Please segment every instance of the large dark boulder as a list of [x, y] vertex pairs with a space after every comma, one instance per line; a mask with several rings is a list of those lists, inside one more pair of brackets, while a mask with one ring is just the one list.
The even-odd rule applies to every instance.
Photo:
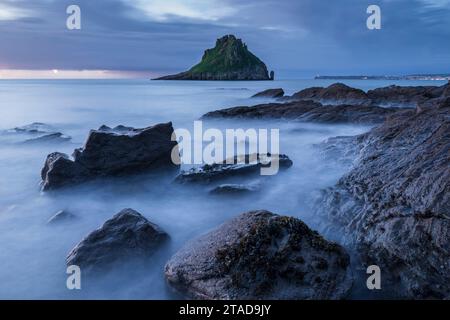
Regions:
[[120, 126], [113, 129], [103, 126], [98, 130], [92, 130], [83, 148], [75, 149], [72, 161], [67, 155], [59, 153], [53, 153], [48, 156], [41, 174], [43, 182], [42, 184], [43, 190], [55, 189], [66, 185], [70, 185], [99, 177], [122, 175], [166, 167], [175, 167], [171, 159], [172, 150], [177, 146], [177, 142], [171, 139], [174, 131], [171, 123], [165, 123], [142, 129], [137, 129]]
[[317, 214], [326, 214], [323, 232], [329, 236], [340, 236], [338, 240], [356, 248], [365, 263], [379, 265], [385, 276], [385, 288], [390, 283], [399, 297], [414, 298], [444, 298], [450, 296], [450, 211], [450, 105], [443, 100], [440, 105], [420, 110], [405, 110], [394, 114], [381, 126], [372, 130], [352, 141], [360, 145], [355, 150], [354, 158], [358, 159], [349, 173], [343, 176], [336, 186], [325, 191], [323, 197], [318, 201]]
[[345, 250], [338, 245], [327, 241], [296, 218], [281, 216], [265, 211], [253, 211], [241, 215], [229, 221], [207, 234], [188, 243], [172, 257], [165, 267], [165, 273], [168, 283], [190, 298], [201, 299], [344, 299], [352, 285], [352, 277], [349, 268], [350, 260]]
[[76, 265], [80, 267], [83, 272], [99, 271], [103, 271], [107, 269], [117, 262], [124, 262], [131, 258], [148, 258], [170, 237], [156, 225], [150, 222], [139, 213], [131, 209], [124, 209], [107, 221], [98, 229], [92, 232], [86, 237], [75, 247], [71, 251], [68, 255], [66, 261], [67, 265]]

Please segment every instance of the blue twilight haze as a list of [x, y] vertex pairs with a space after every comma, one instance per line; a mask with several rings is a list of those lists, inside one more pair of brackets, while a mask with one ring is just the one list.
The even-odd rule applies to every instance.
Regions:
[[[335, 1], [313, 0], [126, 0], [0, 0], [0, 69], [41, 70], [120, 70], [152, 75], [157, 75], [182, 71], [198, 62], [204, 49], [213, 46], [215, 39], [225, 34], [235, 34], [246, 42], [251, 50], [282, 78], [310, 77], [319, 74], [334, 74], [338, 75], [359, 74], [381, 75], [385, 74], [450, 73], [450, 0], [343, 0]], [[73, 3], [81, 7], [82, 30], [71, 30], [66, 29], [66, 8]], [[382, 16], [382, 30], [368, 30], [366, 26], [367, 7], [372, 4], [380, 5]]]

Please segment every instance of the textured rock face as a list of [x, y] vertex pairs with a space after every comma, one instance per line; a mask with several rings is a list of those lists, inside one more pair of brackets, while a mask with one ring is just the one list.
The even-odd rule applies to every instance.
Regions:
[[426, 100], [438, 97], [443, 93], [444, 87], [429, 86], [405, 87], [393, 85], [388, 87], [380, 88], [368, 91], [367, 95], [370, 99], [376, 103], [381, 104], [400, 104], [414, 106]]
[[288, 168], [292, 166], [293, 164], [289, 157], [282, 154], [278, 155], [264, 154], [252, 154], [239, 157], [234, 157], [231, 161], [225, 160], [221, 163], [207, 164], [198, 168], [193, 168], [190, 170], [181, 172], [175, 181], [181, 183], [209, 183], [235, 176], [240, 176], [260, 174], [262, 167], [271, 167], [274, 157], [278, 157], [278, 164], [280, 169]]
[[385, 108], [373, 106], [359, 105], [323, 105], [319, 103], [308, 100], [302, 100], [298, 101], [293, 101], [285, 103], [271, 103], [258, 105], [250, 107], [238, 107], [230, 108], [209, 112], [202, 117], [207, 118], [276, 118], [325, 123], [349, 123], [368, 124], [379, 123], [385, 120], [388, 115], [398, 111], [394, 108]]
[[76, 265], [80, 267], [83, 272], [98, 271], [103, 271], [114, 263], [121, 260], [124, 261], [131, 257], [141, 257], [146, 258], [150, 256], [170, 237], [156, 225], [151, 223], [139, 213], [131, 209], [124, 209], [109, 220], [104, 223], [103, 226], [91, 233], [78, 244], [68, 255], [66, 261], [67, 265]]
[[248, 50], [246, 45], [239, 39], [232, 35], [227, 35], [217, 40], [215, 48], [206, 50], [202, 58], [201, 62], [193, 67], [188, 71], [177, 74], [162, 77], [154, 80], [270, 80], [269, 74], [266, 65], [258, 58]]
[[240, 215], [211, 232], [189, 243], [171, 258], [165, 269], [166, 278], [170, 284], [191, 298], [202, 299], [340, 299], [345, 297], [352, 284], [352, 279], [349, 269], [349, 257], [341, 247], [324, 239], [298, 219], [276, 215], [267, 211], [255, 211]]
[[355, 246], [367, 263], [379, 265], [396, 289], [396, 293], [403, 297], [416, 298], [442, 298], [450, 296], [450, 117], [450, 105], [443, 101], [440, 105], [422, 110], [404, 110], [393, 115], [381, 126], [357, 138], [360, 145], [356, 150], [359, 159], [352, 170], [341, 179], [335, 187], [326, 191], [318, 206], [317, 214], [327, 213], [328, 224], [324, 229], [330, 235], [342, 235], [341, 241]]
[[283, 97], [284, 95], [284, 91], [282, 88], [278, 88], [276, 89], [268, 89], [258, 93], [252, 96], [252, 98], [260, 98], [258, 97], [265, 98], [276, 98]]
[[336, 104], [357, 103], [357, 104], [366, 103], [368, 100], [367, 94], [362, 90], [353, 88], [341, 83], [335, 83], [326, 88], [320, 87], [314, 87], [305, 89], [294, 94], [291, 98], [295, 99], [306, 100], [311, 100], [320, 102]]
[[91, 131], [84, 147], [74, 151], [74, 160], [69, 159], [67, 155], [59, 153], [53, 153], [48, 156], [41, 174], [43, 182], [43, 190], [55, 189], [67, 185], [73, 184], [100, 177], [119, 175], [164, 167], [174, 167], [171, 157], [172, 149], [178, 144], [170, 139], [174, 131], [171, 123], [165, 123], [142, 129], [127, 128], [122, 126], [112, 129], [104, 126], [99, 129]]

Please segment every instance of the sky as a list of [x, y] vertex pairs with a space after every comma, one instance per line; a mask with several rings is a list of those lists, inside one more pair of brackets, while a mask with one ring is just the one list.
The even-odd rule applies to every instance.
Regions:
[[[213, 47], [216, 39], [229, 33], [243, 39], [251, 51], [264, 61], [270, 70], [274, 70], [277, 78], [306, 78], [318, 75], [393, 75], [427, 73], [450, 73], [450, 0], [223, 0], [0, 0], [0, 78], [82, 78], [151, 77], [184, 71], [199, 62], [205, 49]], [[66, 27], [67, 7], [74, 4], [81, 8], [81, 30], [70, 30]], [[381, 10], [381, 30], [369, 30], [366, 25], [368, 5], [377, 4]]]

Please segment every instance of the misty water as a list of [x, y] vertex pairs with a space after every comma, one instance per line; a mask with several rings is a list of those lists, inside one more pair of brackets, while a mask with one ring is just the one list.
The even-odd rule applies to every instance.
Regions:
[[[1, 80], [0, 85], [0, 131], [35, 122], [42, 122], [73, 138], [70, 143], [35, 145], [16, 143], [26, 138], [20, 135], [0, 134], [0, 299], [26, 298], [49, 299], [111, 298], [166, 299], [178, 297], [165, 285], [163, 273], [165, 263], [185, 242], [210, 230], [230, 218], [249, 210], [266, 209], [276, 213], [298, 217], [314, 227], [311, 217], [311, 203], [321, 189], [333, 185], [347, 169], [336, 162], [323, 158], [314, 145], [330, 137], [345, 135], [355, 135], [367, 131], [368, 127], [348, 125], [322, 125], [281, 121], [221, 120], [205, 121], [203, 126], [223, 129], [230, 128], [280, 128], [280, 152], [288, 155], [294, 162], [293, 167], [274, 176], [262, 179], [262, 190], [251, 196], [229, 198], [209, 195], [208, 190], [212, 187], [173, 184], [173, 175], [153, 173], [93, 182], [47, 194], [41, 193], [39, 188], [40, 174], [47, 154], [56, 151], [71, 154], [74, 149], [82, 146], [90, 130], [102, 125], [115, 126], [121, 124], [140, 128], [163, 122], [172, 121], [175, 128], [192, 128], [193, 122], [209, 111], [232, 106], [256, 104], [265, 100], [248, 99], [254, 93], [268, 88], [283, 87], [288, 95], [306, 87], [330, 85], [332, 81], [297, 80], [265, 82], [165, 82], [142, 80], [99, 80], [19, 81]], [[170, 243], [146, 262], [125, 261], [112, 270], [91, 279], [82, 279], [82, 290], [69, 291], [66, 287], [66, 255], [81, 239], [124, 208], [133, 208], [164, 229], [171, 237]], [[59, 210], [66, 210], [76, 215], [78, 219], [59, 225], [47, 225], [47, 220]], [[369, 81], [346, 81], [348, 85], [366, 90], [399, 82]], [[408, 81], [408, 85], [425, 84]]]

